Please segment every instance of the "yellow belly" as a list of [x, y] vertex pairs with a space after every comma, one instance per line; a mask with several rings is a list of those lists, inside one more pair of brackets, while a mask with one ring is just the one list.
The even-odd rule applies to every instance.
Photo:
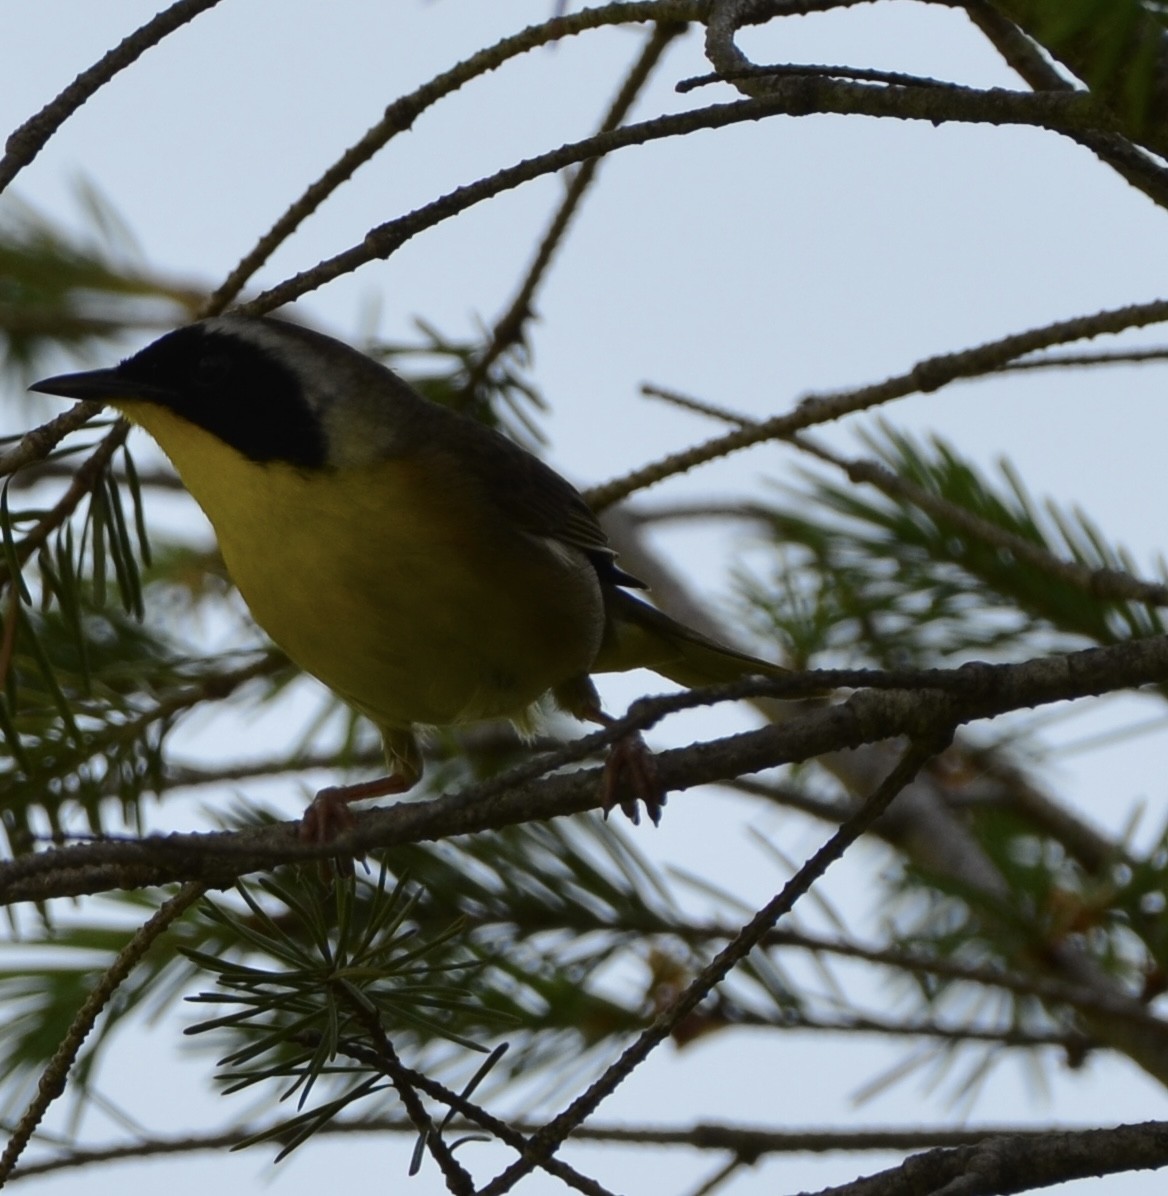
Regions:
[[443, 725], [492, 716], [518, 716], [551, 687], [588, 671], [598, 652], [603, 629], [603, 601], [594, 571], [584, 556], [525, 535], [486, 512], [480, 497], [437, 459], [383, 462], [360, 470], [306, 472], [278, 463], [257, 466], [213, 437], [158, 408], [136, 409], [131, 412], [157, 439], [214, 525], [228, 569], [258, 623], [292, 659], [385, 728], [404, 728], [416, 723]]

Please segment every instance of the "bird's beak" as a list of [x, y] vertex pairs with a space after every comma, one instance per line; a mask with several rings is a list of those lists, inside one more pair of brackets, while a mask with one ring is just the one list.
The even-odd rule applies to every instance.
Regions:
[[59, 375], [32, 384], [29, 389], [33, 391], [76, 400], [93, 400], [101, 402], [118, 404], [131, 401], [164, 402], [167, 395], [165, 389], [125, 377], [118, 369], [103, 369], [77, 373]]

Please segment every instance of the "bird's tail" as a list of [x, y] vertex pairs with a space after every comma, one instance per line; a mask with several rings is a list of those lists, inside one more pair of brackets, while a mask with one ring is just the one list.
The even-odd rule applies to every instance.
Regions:
[[591, 672], [616, 672], [643, 666], [688, 688], [729, 682], [753, 675], [776, 677], [786, 674], [788, 670], [726, 646], [678, 622], [625, 591], [613, 587], [605, 592], [607, 619], [604, 642]]

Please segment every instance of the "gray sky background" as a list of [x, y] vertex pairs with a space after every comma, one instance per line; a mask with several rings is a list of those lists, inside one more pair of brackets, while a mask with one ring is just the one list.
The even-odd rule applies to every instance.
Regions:
[[[1164, 295], [1165, 215], [1082, 149], [1044, 132], [840, 118], [778, 119], [623, 151], [606, 162], [537, 306], [543, 319], [532, 330], [536, 377], [550, 403], [550, 461], [580, 485], [596, 483], [716, 432], [706, 421], [646, 402], [636, 390], [646, 380], [759, 416], [788, 408], [803, 393], [879, 380], [929, 356], [1069, 316]], [[485, 44], [547, 16], [551, 0], [224, 1], [121, 74], [76, 115], [16, 183], [15, 193], [70, 225], [79, 220], [73, 190], [79, 177], [94, 183], [129, 223], [152, 267], [215, 285], [294, 197], [396, 97]], [[1069, 375], [1024, 376], [957, 386], [890, 406], [881, 413], [908, 429], [935, 430], [986, 466], [1006, 454], [1036, 494], [1079, 504], [1150, 573], [1161, 546], [1166, 431], [1160, 366]], [[264, 286], [360, 240], [366, 229], [484, 174], [592, 131], [644, 35], [604, 30], [525, 56], [434, 108], [327, 203], [262, 272]], [[742, 1034], [658, 1056], [605, 1105], [598, 1119], [680, 1123], [714, 1118], [804, 1126], [936, 1123], [948, 1116], [943, 1101], [913, 1078], [857, 1109], [851, 1096], [905, 1047]], [[301, 313], [342, 337], [410, 338], [415, 315], [453, 337], [468, 336], [508, 301], [562, 184], [549, 178], [487, 203], [303, 301]], [[961, 12], [891, 0], [834, 14], [792, 19], [742, 39], [754, 60], [874, 65], [985, 86], [1014, 84]], [[338, 1183], [402, 1187], [409, 1144], [354, 1139], [311, 1145], [273, 1173], [263, 1153], [140, 1163], [28, 1184], [43, 1193], [188, 1194], [265, 1188], [295, 1196]], [[5, 40], [0, 127], [6, 134], [159, 7], [134, 0], [0, 0]], [[1062, 756], [1079, 737], [1159, 710], [1115, 699], [1060, 721], [1045, 715], [1050, 775], [1096, 823], [1118, 834], [1137, 797], [1147, 800], [1147, 834], [1164, 819], [1163, 731], [1108, 750]], [[1164, 1093], [1123, 1062], [1093, 1060], [1077, 1075], [1047, 1060], [1051, 1090], [1043, 1097], [1019, 1065], [994, 1072], [968, 1119], [1112, 1123], [1163, 1116]], [[212, 1095], [205, 1060], [181, 1059], [173, 1021], [126, 1043], [104, 1087], [133, 1114], [176, 1133], [230, 1121], [245, 1100]], [[747, 836], [740, 803], [710, 790], [672, 801], [661, 831], [636, 837], [641, 850], [741, 888], [746, 900], [766, 900], [783, 874]], [[749, 495], [796, 464], [789, 451], [772, 445], [710, 466], [644, 495], [644, 503]], [[685, 1192], [716, 1166], [713, 1159], [606, 1150], [597, 1178], [625, 1192]], [[821, 1187], [882, 1165], [870, 1157], [775, 1160], [740, 1174], [723, 1191], [734, 1195]], [[750, 546], [741, 532], [716, 526], [661, 538], [699, 590], [726, 595], [728, 570]], [[675, 96], [674, 82], [709, 70], [693, 31], [672, 49], [636, 114], [642, 117], [730, 97], [728, 88]], [[834, 870], [824, 889], [846, 918], [862, 916], [872, 846]], [[819, 845], [823, 829], [751, 810], [752, 824], [797, 860]], [[1124, 1196], [1161, 1191], [1162, 1178], [1135, 1176], [1069, 1185], [1063, 1190]], [[641, 675], [605, 683], [613, 708], [660, 684]], [[431, 1167], [405, 1190], [423, 1196], [444, 1190]], [[853, 449], [859, 421], [830, 434]], [[88, 1130], [100, 1142], [117, 1131], [95, 1117]], [[704, 734], [742, 724], [722, 713]], [[538, 1176], [523, 1191], [553, 1190]]]

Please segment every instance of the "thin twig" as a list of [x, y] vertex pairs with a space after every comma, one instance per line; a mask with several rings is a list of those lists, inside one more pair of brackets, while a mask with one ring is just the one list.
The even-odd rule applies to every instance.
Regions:
[[446, 1142], [436, 1130], [407, 1069], [396, 1052], [375, 1010], [358, 1000], [346, 983], [336, 985], [336, 990], [354, 1017], [370, 1036], [381, 1072], [389, 1078], [400, 1098], [409, 1120], [422, 1139], [441, 1170], [449, 1191], [459, 1196], [473, 1196], [475, 1186], [470, 1175], [454, 1157]]
[[912, 742], [882, 784], [818, 851], [808, 859], [777, 895], [761, 909], [715, 957], [599, 1079], [532, 1138], [528, 1156], [507, 1168], [481, 1190], [480, 1196], [500, 1196], [531, 1171], [540, 1158], [547, 1157], [649, 1056], [734, 968], [744, 960], [774, 926], [828, 869], [880, 816], [929, 759], [941, 751], [951, 738], [951, 727], [937, 728], [932, 737]]
[[729, 1159], [710, 1176], [691, 1192], [689, 1196], [709, 1196], [733, 1175], [746, 1161], [742, 1156], [734, 1155]]
[[[601, 160], [597, 157], [586, 160], [572, 177], [561, 202], [540, 242], [518, 290], [507, 310], [496, 322], [486, 349], [472, 367], [464, 389], [466, 394], [473, 394], [497, 359], [514, 345], [522, 342], [524, 326], [532, 316], [534, 296], [570, 223], [598, 170]], [[600, 132], [617, 128], [622, 124], [667, 47], [686, 27], [681, 22], [657, 23], [614, 99], [599, 128]]]
[[924, 88], [879, 88], [824, 79], [785, 80], [782, 92], [757, 99], [742, 100], [635, 122], [534, 156], [453, 191], [409, 213], [369, 230], [359, 243], [276, 285], [239, 308], [254, 315], [278, 308], [370, 262], [387, 258], [414, 236], [470, 208], [522, 184], [598, 156], [703, 129], [721, 128], [781, 115], [802, 116], [814, 113], [917, 119], [936, 124], [951, 122], [1035, 126], [1066, 134], [1089, 130], [1110, 130], [1116, 119], [1085, 93], [1041, 94], [968, 88], [934, 92]]
[[[77, 471], [67, 459], [56, 459], [36, 464], [25, 465], [13, 478], [10, 484], [14, 491], [46, 481], [71, 480]], [[187, 493], [178, 475], [170, 468], [162, 467], [145, 469], [136, 474], [136, 481], [142, 491], [159, 490], [171, 493]], [[110, 474], [119, 486], [128, 485], [128, 479], [124, 469], [114, 467]], [[0, 477], [4, 472], [0, 460]]]
[[[130, 428], [126, 420], [119, 420], [99, 443], [91, 456], [75, 470], [72, 481], [56, 504], [39, 520], [33, 528], [14, 548], [18, 563], [22, 565], [47, 541], [50, 535], [68, 519], [85, 496], [90, 493], [98, 483], [113, 456], [123, 443]], [[0, 588], [14, 580], [7, 565], [0, 565]]]
[[[844, 458], [816, 441], [793, 433], [781, 437], [784, 441], [844, 472], [851, 482], [870, 484], [892, 498], [913, 505], [941, 523], [950, 523], [970, 538], [1008, 552], [1059, 581], [1090, 594], [1094, 599], [1133, 600], [1156, 606], [1168, 606], [1168, 585], [1141, 580], [1122, 570], [1111, 568], [1091, 568], [1076, 561], [1062, 559], [1033, 541], [1011, 531], [901, 477], [874, 459]], [[759, 426], [757, 422], [715, 405], [647, 384], [640, 389], [645, 395], [746, 428]], [[765, 518], [764, 509], [759, 509], [760, 517]]]
[[206, 303], [205, 314], [214, 314], [224, 309], [268, 258], [327, 198], [399, 133], [410, 128], [422, 113], [475, 78], [497, 69], [509, 59], [567, 37], [604, 26], [661, 21], [683, 22], [701, 18], [701, 0], [654, 0], [640, 3], [619, 3], [582, 9], [527, 28], [477, 52], [389, 105], [381, 119], [314, 181], [250, 250]]
[[1086, 593], [1095, 599], [1121, 601], [1133, 600], [1160, 607], [1168, 606], [1168, 585], [1144, 581], [1115, 568], [1094, 568], [1059, 557], [1040, 545], [898, 476], [878, 461], [869, 459], [847, 459], [802, 436], [793, 435], [785, 439], [802, 451], [838, 468], [853, 482], [870, 484], [891, 498], [907, 503], [926, 513], [940, 524], [948, 523], [970, 538], [1009, 553], [1056, 580]]
[[[526, 1153], [529, 1143], [524, 1135], [534, 1132], [535, 1126], [519, 1127], [495, 1117], [484, 1108], [422, 1073], [407, 1067], [403, 1064], [400, 1069], [403, 1080], [460, 1114], [473, 1127], [487, 1131], [521, 1155]], [[539, 1164], [542, 1169], [586, 1196], [613, 1196], [609, 1191], [592, 1178], [584, 1175], [559, 1159], [549, 1157]], [[367, 1065], [381, 1071], [382, 1063], [374, 1053], [357, 1044], [347, 1044], [342, 1047], [345, 1053]], [[415, 1129], [412, 1121], [408, 1125]]]
[[726, 75], [718, 73], [705, 74], [680, 81], [674, 90], [683, 95], [703, 86], [746, 79], [821, 77], [913, 87], [923, 87], [939, 89], [950, 88], [960, 89], [962, 85], [949, 81], [899, 72], [835, 65], [784, 63], [743, 67]]
[[805, 396], [792, 411], [750, 424], [685, 450], [667, 456], [601, 486], [586, 490], [585, 499], [598, 512], [652, 485], [702, 464], [770, 440], [781, 439], [812, 426], [825, 424], [915, 393], [931, 393], [959, 379], [976, 377], [995, 370], [1017, 358], [1051, 346], [1168, 321], [1168, 300], [1156, 300], [1060, 321], [984, 343], [970, 349], [923, 359], [902, 374], [854, 390]]
[[1084, 353], [1071, 353], [1045, 356], [1033, 359], [1012, 362], [1000, 368], [999, 373], [1031, 371], [1047, 369], [1137, 364], [1168, 361], [1168, 348], [1152, 348], [1143, 350], [1129, 350], [1110, 352]]
[[[82, 427], [103, 410], [103, 404], [92, 400], [77, 403], [56, 417], [26, 433], [14, 448], [0, 455], [0, 476], [7, 476], [46, 457], [66, 435]], [[70, 468], [68, 476], [72, 477], [75, 471]]]
[[[1004, 14], [985, 0], [968, 0], [964, 5], [968, 17], [1000, 54], [1005, 62], [1036, 91], [1073, 91], [1076, 86], [1058, 71], [1037, 43]], [[1168, 207], [1168, 170], [1141, 147], [1118, 132], [1080, 132], [1072, 135], [1075, 141], [1092, 151], [1100, 160], [1162, 207]]]
[[[883, 1152], [973, 1145], [985, 1138], [1009, 1135], [1036, 1140], [1052, 1134], [1087, 1132], [1092, 1126], [1015, 1127], [1006, 1125], [943, 1129], [927, 1129], [906, 1127], [841, 1130], [803, 1129], [772, 1130], [753, 1126], [702, 1122], [690, 1126], [628, 1125], [584, 1125], [573, 1132], [573, 1140], [646, 1147], [678, 1147], [688, 1150], [730, 1152], [749, 1160], [777, 1153]], [[263, 1132], [263, 1126], [238, 1127], [226, 1132], [176, 1137], [156, 1136], [146, 1140], [74, 1151], [17, 1168], [10, 1177], [10, 1183], [34, 1176], [129, 1160], [228, 1149]], [[315, 1132], [323, 1136], [383, 1135], [389, 1133], [413, 1135], [417, 1131], [407, 1118], [374, 1117], [357, 1120], [334, 1119]], [[500, 1140], [522, 1150], [524, 1135], [533, 1133], [540, 1127], [535, 1123], [516, 1121], [504, 1124], [485, 1114], [485, 1120], [461, 1118], [450, 1123], [449, 1130], [460, 1133], [498, 1125]], [[565, 1165], [554, 1159], [548, 1161], [550, 1174], [566, 1178], [556, 1167]], [[577, 1190], [596, 1191], [587, 1179]]]
[[1072, 1031], [1031, 1031], [1012, 1026], [989, 1028], [944, 1024], [933, 1019], [897, 1020], [862, 1014], [832, 1019], [819, 1017], [794, 1010], [780, 1010], [773, 1015], [736, 1011], [727, 1020], [733, 1025], [779, 1030], [808, 1030], [825, 1034], [879, 1035], [892, 1038], [900, 1037], [937, 1039], [950, 1043], [983, 1043], [1022, 1048], [1057, 1047], [1078, 1057], [1096, 1044], [1085, 1035]]
[[20, 1156], [53, 1100], [64, 1092], [68, 1074], [101, 1011], [116, 990], [166, 929], [206, 892], [206, 885], [191, 881], [159, 908], [151, 918], [138, 929], [97, 983], [81, 1007], [43, 1072], [34, 1098], [16, 1125], [0, 1160], [0, 1187], [4, 1186]]
[[0, 161], [0, 193], [31, 162], [61, 125], [104, 85], [168, 35], [215, 5], [219, 0], [177, 0], [170, 7], [157, 14], [79, 75], [44, 108], [17, 128], [7, 139], [4, 156]]
[[[813, 708], [777, 725], [657, 754], [661, 783], [672, 792], [895, 737], [927, 735], [940, 716], [957, 724], [996, 717], [1010, 711], [1146, 685], [1162, 685], [1168, 678], [1168, 636], [1155, 636], [1011, 665], [967, 664], [958, 669], [884, 673], [874, 670], [827, 670], [672, 694], [635, 703], [625, 717], [538, 763], [544, 766], [590, 755], [615, 738], [652, 724], [671, 713], [721, 701], [767, 696], [785, 697], [874, 683], [840, 704]], [[598, 769], [577, 770], [534, 783], [527, 763], [498, 777], [431, 800], [404, 802], [359, 813], [355, 826], [324, 847], [301, 842], [296, 822], [246, 830], [103, 841], [0, 861], [0, 904], [101, 891], [108, 886], [134, 887], [196, 877], [226, 885], [249, 872], [285, 862], [323, 858], [343, 852], [355, 855], [400, 844], [495, 829], [524, 821], [595, 810], [603, 802]], [[877, 692], [886, 683], [894, 692]]]
[[[925, 953], [921, 950], [892, 947], [879, 947], [813, 935], [809, 933], [775, 929], [761, 944], [768, 949], [791, 948], [855, 959], [921, 975], [929, 975], [977, 984], [1028, 996], [1036, 996], [1048, 1003], [1064, 1005], [1082, 1011], [1125, 1020], [1161, 1032], [1166, 1023], [1152, 1010], [1135, 1002], [1138, 994], [1123, 997], [1094, 989], [1086, 985], [1048, 977], [1023, 975], [1007, 971], [997, 963], [974, 964]], [[727, 940], [734, 931], [727, 927], [678, 928], [675, 933], [691, 941], [702, 941], [708, 938]]]

